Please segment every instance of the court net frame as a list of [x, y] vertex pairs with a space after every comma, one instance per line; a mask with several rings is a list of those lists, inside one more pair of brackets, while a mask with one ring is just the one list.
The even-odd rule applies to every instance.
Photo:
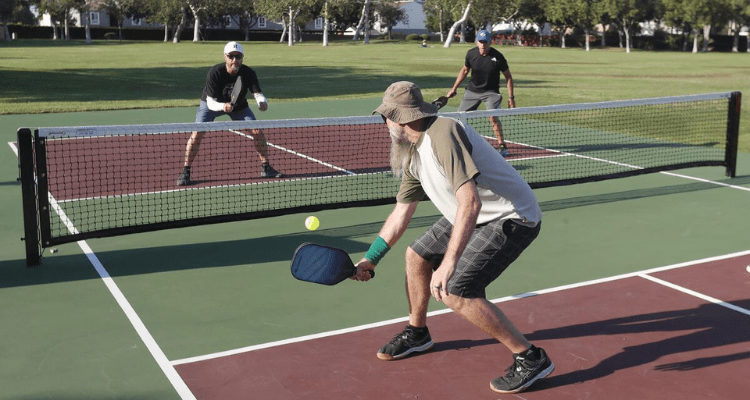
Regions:
[[[524, 162], [534, 157], [510, 159], [533, 188], [576, 184], [698, 166], [724, 166], [728, 177], [735, 177], [741, 101], [741, 92], [724, 92], [695, 95], [468, 112], [444, 113], [440, 115], [459, 119], [493, 141], [491, 118], [498, 118], [502, 123], [506, 140], [513, 149], [534, 152], [543, 152], [551, 159], [569, 157], [607, 164], [608, 168], [597, 167], [568, 175], [535, 175], [543, 166], [528, 167]], [[128, 224], [93, 224], [82, 229], [74, 224], [56, 223], [57, 219], [66, 219], [65, 212], [50, 190], [50, 172], [61, 160], [49, 157], [48, 146], [61, 141], [88, 140], [95, 138], [133, 137], [139, 135], [171, 135], [178, 133], [200, 132], [270, 130], [324, 129], [328, 127], [347, 127], [353, 130], [342, 137], [356, 141], [368, 136], [377, 136], [381, 141], [379, 151], [387, 152], [390, 139], [380, 116], [281, 120], [139, 125], [60, 127], [18, 130], [19, 166], [22, 194], [27, 267], [40, 265], [44, 248], [81, 240], [192, 226], [269, 217], [338, 208], [372, 206], [394, 203], [398, 181], [393, 178], [387, 163], [363, 168], [356, 173], [344, 169], [326, 177], [354, 179], [358, 176], [366, 177], [358, 184], [337, 186], [335, 200], [325, 198], [306, 202], [294, 201], [287, 205], [269, 205], [195, 217], [179, 212], [166, 219], [159, 218]], [[666, 146], [677, 152], [699, 149], [694, 155], [660, 161], [644, 167], [624, 161], [613, 161], [582, 153], [615, 150], [636, 153], [636, 148], [665, 146], [663, 139], [656, 146], [653, 137], [659, 131], [678, 130], [684, 128], [685, 120], [673, 126], [651, 127], [663, 112], [666, 119], [671, 107], [684, 108], [691, 114], [705, 103], [722, 114], [711, 127], [696, 129], [710, 131], [689, 139], [691, 143], [670, 143]], [[652, 112], [651, 120], [636, 129], [628, 128], [616, 135], [626, 137], [625, 141], [606, 142], [609, 133], [601, 130], [615, 124], [607, 118], [639, 119]], [[515, 140], [547, 128], [563, 149]], [[313, 190], [327, 180], [313, 174], [294, 178], [294, 182], [303, 182]], [[134, 194], [113, 194], [100, 196], [114, 201]], [[244, 182], [236, 185], [251, 190], [262, 185]], [[210, 186], [199, 188], [176, 189], [187, 192], [216, 189]], [[306, 149], [286, 151], [296, 157], [303, 157]], [[363, 198], [359, 186], [375, 186]], [[606, 140], [596, 144], [576, 141], [579, 134], [583, 140]], [[321, 146], [321, 140], [313, 140], [304, 146]], [[285, 183], [283, 179], [263, 183], [269, 185]], [[370, 149], [355, 157], [365, 157]], [[339, 147], [348, 145], [333, 143]]]

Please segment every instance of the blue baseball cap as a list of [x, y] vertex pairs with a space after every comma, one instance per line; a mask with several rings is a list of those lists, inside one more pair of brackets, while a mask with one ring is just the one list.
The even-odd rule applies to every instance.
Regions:
[[477, 33], [476, 37], [476, 41], [478, 41], [489, 42], [490, 40], [491, 34], [486, 30], [481, 30]]

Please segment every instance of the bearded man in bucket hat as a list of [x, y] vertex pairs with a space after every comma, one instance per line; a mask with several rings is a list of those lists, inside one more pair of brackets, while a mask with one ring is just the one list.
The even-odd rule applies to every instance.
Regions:
[[505, 375], [491, 381], [490, 388], [498, 393], [517, 393], [550, 374], [555, 367], [544, 350], [534, 346], [526, 339], [497, 306], [486, 299], [485, 288], [498, 277], [536, 238], [540, 230], [542, 213], [535, 195], [526, 181], [485, 139], [469, 126], [454, 119], [437, 116], [437, 107], [423, 100], [420, 89], [413, 82], [395, 82], [386, 90], [382, 104], [374, 111], [384, 118], [392, 139], [391, 166], [395, 176], [402, 178], [396, 205], [364, 258], [357, 263], [357, 273], [352, 279], [367, 281], [380, 260], [404, 233], [420, 201], [430, 199], [444, 216], [408, 247], [406, 254], [406, 281], [409, 310], [409, 325], [378, 351], [377, 358], [384, 360], [398, 360], [411, 354], [428, 351], [434, 346], [425, 320], [429, 301], [433, 297], [507, 347], [513, 354], [514, 362]]

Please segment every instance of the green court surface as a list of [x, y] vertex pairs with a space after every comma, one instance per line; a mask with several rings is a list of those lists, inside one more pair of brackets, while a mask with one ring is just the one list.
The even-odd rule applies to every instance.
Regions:
[[[146, 233], [60, 245], [56, 254], [45, 250], [42, 267], [25, 268], [20, 190], [16, 157], [7, 143], [14, 141], [17, 127], [183, 122], [194, 120], [194, 108], [81, 113], [0, 116], [0, 136], [5, 144], [0, 153], [0, 201], [3, 205], [0, 242], [0, 399], [177, 399], [185, 391], [169, 362], [198, 356], [403, 317], [408, 313], [404, 290], [403, 255], [408, 244], [439, 216], [432, 204], [423, 202], [404, 237], [379, 265], [377, 278], [368, 283], [345, 282], [335, 287], [320, 287], [292, 279], [288, 266], [295, 248], [307, 240], [344, 248], [358, 261], [374, 238], [392, 206], [323, 211], [316, 214], [322, 224], [316, 232], [307, 231], [304, 226], [306, 215], [296, 214], [279, 217]], [[739, 154], [737, 178], [726, 178], [722, 167], [704, 167], [594, 183], [535, 190], [545, 215], [541, 236], [504, 275], [488, 288], [488, 298], [492, 299], [663, 266], [749, 250], [750, 154]], [[380, 103], [380, 97], [357, 100], [278, 104], [258, 117], [265, 119], [351, 115], [367, 115]], [[442, 310], [442, 304], [432, 301], [430, 310]], [[501, 373], [507, 360], [499, 360], [497, 374]], [[485, 398], [498, 398], [488, 390]]]

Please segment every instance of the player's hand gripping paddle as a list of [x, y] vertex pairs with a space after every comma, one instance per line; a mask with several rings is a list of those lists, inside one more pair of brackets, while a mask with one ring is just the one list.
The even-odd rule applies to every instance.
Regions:
[[241, 76], [238, 76], [235, 83], [231, 94], [230, 103], [233, 109], [241, 101], [243, 96], [244, 90], [244, 83]]
[[448, 101], [448, 97], [446, 96], [440, 96], [440, 97], [432, 101], [432, 104], [436, 106], [439, 110], [440, 109], [446, 105]]
[[[308, 242], [300, 245], [295, 251], [291, 265], [291, 272], [294, 277], [300, 280], [310, 282], [326, 285], [335, 285], [346, 279], [355, 275], [357, 270], [349, 256], [345, 251], [340, 249]], [[372, 278], [375, 274], [374, 271], [369, 271]]]

